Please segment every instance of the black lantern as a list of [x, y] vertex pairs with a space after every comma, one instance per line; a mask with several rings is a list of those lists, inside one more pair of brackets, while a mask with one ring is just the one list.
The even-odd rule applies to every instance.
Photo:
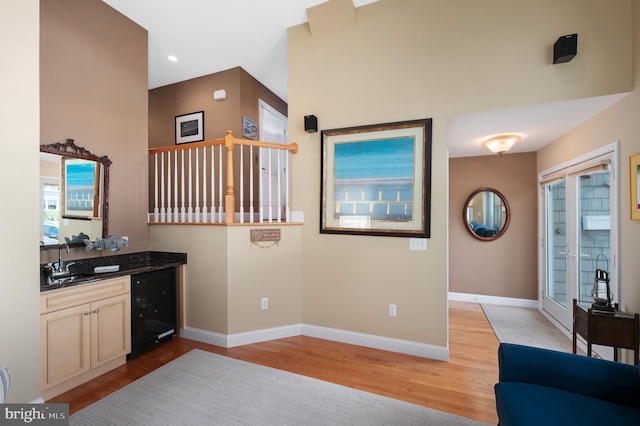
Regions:
[[593, 288], [591, 293], [595, 303], [592, 304], [592, 308], [597, 310], [614, 311], [614, 308], [611, 303], [613, 297], [610, 286], [609, 273], [607, 270], [598, 268], [598, 263], [601, 258], [606, 259], [607, 268], [608, 270], [608, 260], [605, 255], [599, 254], [596, 260], [596, 268]]

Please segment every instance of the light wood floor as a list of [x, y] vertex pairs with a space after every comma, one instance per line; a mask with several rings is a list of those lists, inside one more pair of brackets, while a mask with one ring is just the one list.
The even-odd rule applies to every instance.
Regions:
[[68, 403], [71, 414], [98, 400], [183, 354], [195, 348], [324, 380], [493, 424], [497, 423], [493, 385], [497, 382], [498, 375], [497, 356], [498, 341], [479, 304], [459, 302], [449, 302], [450, 361], [444, 362], [307, 337], [300, 336], [227, 349], [181, 338], [176, 338], [148, 352], [129, 360], [125, 365], [48, 401], [52, 403]]

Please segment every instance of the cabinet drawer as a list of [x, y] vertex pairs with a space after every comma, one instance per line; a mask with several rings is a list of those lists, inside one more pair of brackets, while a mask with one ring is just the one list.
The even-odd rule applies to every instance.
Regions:
[[73, 287], [48, 291], [41, 295], [41, 302], [40, 313], [42, 314], [76, 306], [97, 300], [122, 294], [130, 293], [130, 276], [122, 276], [97, 282], [78, 285]]

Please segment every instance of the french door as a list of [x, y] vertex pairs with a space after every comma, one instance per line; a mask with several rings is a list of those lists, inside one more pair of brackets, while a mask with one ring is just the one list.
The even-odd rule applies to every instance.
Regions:
[[572, 330], [572, 304], [574, 298], [583, 303], [593, 303], [591, 292], [593, 287], [596, 268], [608, 271], [616, 302], [619, 295], [617, 288], [617, 264], [618, 228], [616, 154], [617, 144], [612, 144], [598, 151], [582, 157], [542, 174], [540, 182], [541, 226], [541, 268], [542, 308], [568, 330]]

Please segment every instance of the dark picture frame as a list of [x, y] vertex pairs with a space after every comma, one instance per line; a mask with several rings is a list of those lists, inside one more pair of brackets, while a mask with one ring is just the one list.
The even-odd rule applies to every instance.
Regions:
[[321, 131], [321, 192], [320, 233], [423, 238], [430, 238], [431, 195], [432, 118], [326, 130]]
[[204, 139], [204, 111], [200, 111], [181, 115], [175, 117], [175, 143], [179, 144], [203, 141]]

